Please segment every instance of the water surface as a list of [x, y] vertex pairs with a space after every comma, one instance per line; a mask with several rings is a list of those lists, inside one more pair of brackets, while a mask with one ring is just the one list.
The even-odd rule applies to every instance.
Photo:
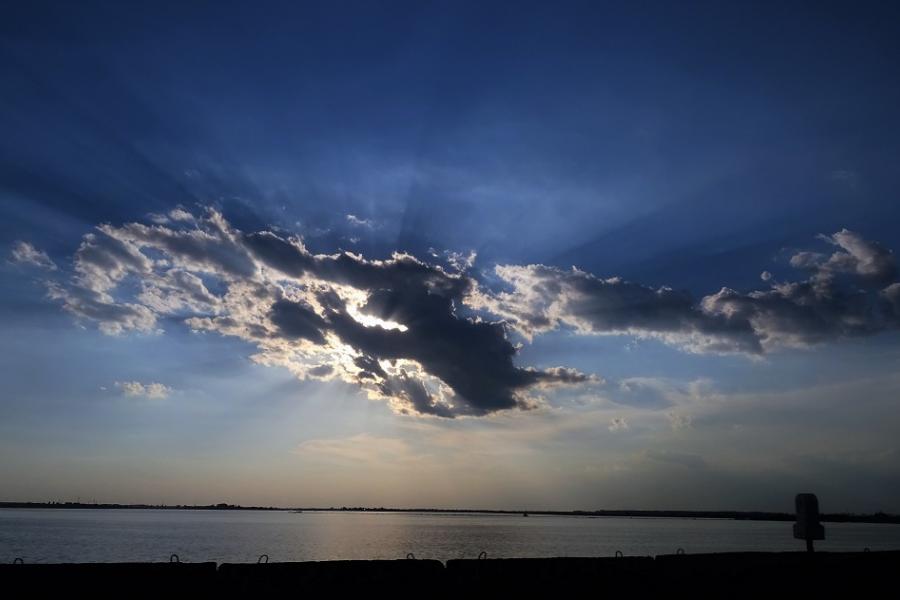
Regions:
[[[690, 553], [734, 551], [787, 551], [804, 549], [803, 543], [792, 538], [792, 523], [699, 519], [497, 515], [488, 514], [310, 512], [104, 509], [0, 509], [0, 561], [10, 562], [17, 556], [28, 562], [83, 562], [166, 561], [173, 552], [183, 561], [255, 562], [261, 554], [268, 554], [272, 561], [296, 561], [350, 559], [397, 559], [412, 553], [418, 558], [475, 558], [483, 550], [491, 557], [612, 556], [618, 550], [627, 555], [652, 555], [674, 553], [679, 547]], [[819, 550], [847, 551], [900, 549], [900, 525], [827, 523], [825, 541], [816, 543]]]

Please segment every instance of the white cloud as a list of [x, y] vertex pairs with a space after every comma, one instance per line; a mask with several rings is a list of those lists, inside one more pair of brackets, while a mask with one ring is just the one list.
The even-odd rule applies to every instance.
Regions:
[[17, 241], [13, 246], [11, 253], [11, 258], [12, 262], [34, 266], [53, 271], [57, 270], [57, 266], [49, 257], [46, 252], [37, 249], [31, 243], [23, 241]]
[[182, 208], [178, 207], [170, 211], [168, 217], [174, 221], [190, 222], [194, 222], [194, 217], [191, 213], [187, 211]]
[[61, 301], [63, 308], [81, 321], [91, 321], [97, 323], [98, 328], [107, 335], [119, 335], [127, 331], [137, 331], [145, 333], [156, 333], [157, 316], [152, 310], [140, 304], [114, 301], [109, 295], [76, 286], [70, 287], [61, 286], [55, 282], [49, 282], [47, 286], [49, 299]]
[[127, 381], [123, 382], [115, 382], [116, 387], [122, 390], [125, 395], [131, 397], [142, 397], [150, 399], [163, 399], [168, 397], [173, 392], [171, 388], [161, 383], [152, 382], [146, 384], [136, 381]]
[[147, 215], [147, 218], [154, 223], [158, 225], [168, 224], [174, 222], [192, 223], [195, 218], [191, 213], [180, 207], [177, 207], [165, 214], [161, 213], [151, 213]]
[[375, 229], [375, 224], [373, 220], [360, 218], [352, 214], [346, 214], [346, 220], [351, 226], [364, 228], [369, 229]]

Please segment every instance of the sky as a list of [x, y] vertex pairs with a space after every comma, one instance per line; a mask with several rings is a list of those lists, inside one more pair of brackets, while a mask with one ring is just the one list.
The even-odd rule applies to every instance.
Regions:
[[791, 510], [796, 492], [815, 492], [824, 512], [900, 512], [900, 282], [895, 249], [900, 249], [900, 43], [897, 4], [886, 2], [363, 2], [256, 2], [28, 2], [6, 6], [0, 28], [0, 493], [3, 500], [524, 509], [664, 509]]

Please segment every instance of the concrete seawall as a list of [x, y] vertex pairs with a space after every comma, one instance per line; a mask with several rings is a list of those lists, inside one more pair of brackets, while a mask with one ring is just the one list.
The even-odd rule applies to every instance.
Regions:
[[172, 563], [0, 564], [0, 589], [30, 596], [42, 594], [113, 594], [125, 597], [162, 597], [178, 593], [254, 597], [346, 592], [384, 592], [396, 595], [423, 595], [442, 597], [489, 593], [563, 592], [574, 595], [626, 594], [644, 596], [675, 592], [696, 595], [753, 597], [780, 592], [858, 597], [881, 590], [891, 590], [900, 572], [900, 551], [851, 553], [759, 553], [683, 554], [652, 557], [469, 559], [448, 560], [446, 565], [436, 560], [385, 560], [363, 561], [280, 562], [254, 564]]

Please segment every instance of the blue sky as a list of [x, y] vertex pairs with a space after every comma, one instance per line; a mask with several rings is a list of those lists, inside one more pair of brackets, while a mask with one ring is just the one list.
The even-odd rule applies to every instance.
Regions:
[[887, 3], [351, 3], [36, 3], [12, 7], [0, 27], [0, 239], [6, 256], [0, 268], [1, 373], [0, 472], [8, 499], [89, 498], [117, 501], [555, 508], [716, 508], [789, 510], [795, 492], [817, 491], [824, 510], [900, 511], [898, 379], [900, 292], [893, 249], [900, 248], [897, 162], [900, 152], [897, 9]]

